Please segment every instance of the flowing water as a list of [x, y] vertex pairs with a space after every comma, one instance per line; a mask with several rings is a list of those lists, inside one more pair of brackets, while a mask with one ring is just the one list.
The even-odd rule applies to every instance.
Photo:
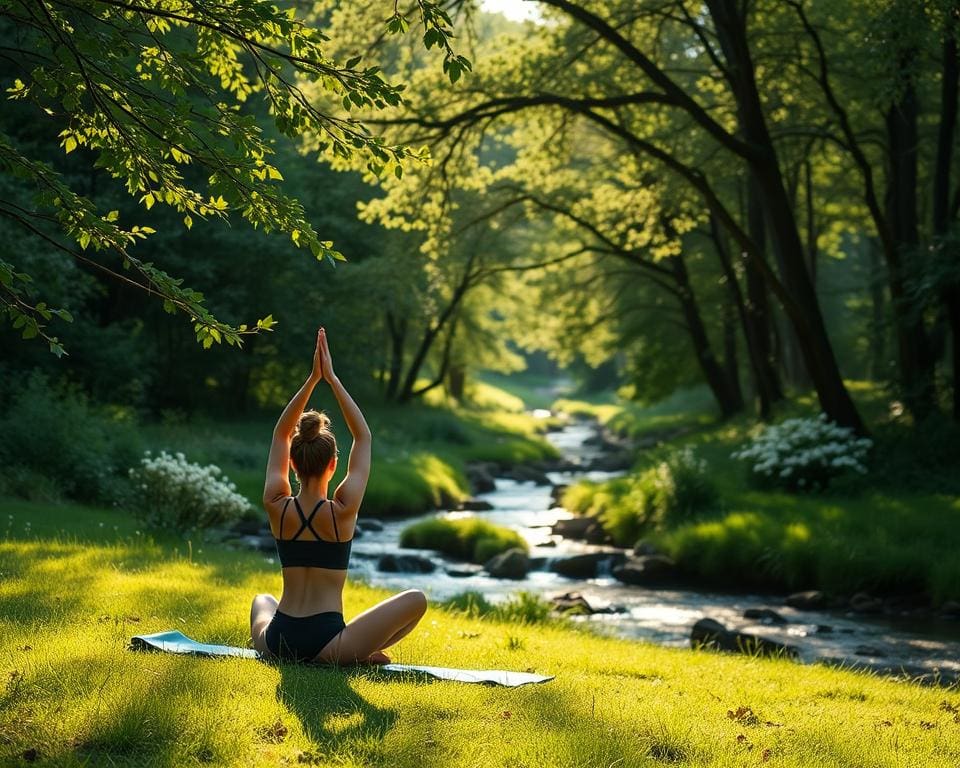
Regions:
[[[559, 558], [603, 548], [550, 535], [551, 524], [572, 514], [551, 504], [551, 487], [497, 478], [495, 491], [478, 496], [494, 505], [490, 512], [439, 512], [400, 521], [386, 521], [382, 531], [365, 530], [354, 543], [351, 575], [378, 586], [399, 590], [414, 587], [424, 590], [430, 600], [442, 600], [468, 590], [480, 591], [490, 601], [502, 600], [523, 589], [548, 597], [578, 591], [594, 608], [616, 607], [619, 612], [573, 617], [574, 621], [588, 622], [600, 631], [672, 646], [688, 647], [691, 628], [700, 617], [714, 618], [729, 628], [753, 633], [796, 646], [803, 661], [830, 660], [891, 671], [902, 669], [912, 675], [940, 672], [947, 680], [960, 677], [960, 622], [931, 619], [868, 617], [833, 611], [796, 611], [783, 605], [783, 597], [668, 589], [650, 589], [622, 584], [608, 574], [585, 580], [569, 579], [547, 570], [531, 571], [525, 580], [495, 579], [482, 572], [465, 575], [450, 575], [462, 564], [447, 560], [433, 551], [398, 548], [400, 530], [414, 522], [436, 516], [452, 518], [475, 515], [518, 531], [530, 545], [530, 557]], [[575, 422], [547, 436], [566, 458], [586, 465], [601, 452], [587, 440], [596, 434], [596, 426], [588, 422]], [[377, 570], [378, 557], [385, 554], [420, 554], [439, 566], [431, 573], [387, 573]], [[742, 618], [746, 608], [772, 608], [790, 622], [782, 626], [762, 624]], [[554, 472], [547, 475], [555, 485], [586, 478], [602, 480], [616, 475], [608, 472]]]

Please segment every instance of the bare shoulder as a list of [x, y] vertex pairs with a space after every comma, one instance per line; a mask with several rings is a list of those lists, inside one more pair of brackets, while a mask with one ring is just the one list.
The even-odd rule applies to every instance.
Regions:
[[263, 508], [266, 513], [271, 530], [276, 538], [279, 531], [281, 516], [285, 507], [289, 504], [292, 497], [288, 496], [284, 496], [269, 502], [263, 502]]
[[332, 497], [331, 501], [334, 515], [338, 526], [341, 530], [342, 534], [352, 537], [358, 518], [359, 507], [352, 508]]

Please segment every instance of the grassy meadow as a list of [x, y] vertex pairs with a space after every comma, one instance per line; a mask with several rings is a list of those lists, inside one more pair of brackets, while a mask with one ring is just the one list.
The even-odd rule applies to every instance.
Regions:
[[[960, 693], [823, 667], [661, 647], [593, 635], [561, 622], [513, 623], [432, 605], [418, 630], [394, 648], [394, 660], [410, 663], [536, 671], [557, 676], [545, 685], [506, 689], [386, 677], [372, 668], [338, 669], [135, 653], [126, 649], [129, 636], [174, 628], [202, 640], [246, 645], [249, 602], [255, 592], [280, 590], [279, 571], [256, 554], [146, 535], [126, 512], [5, 500], [0, 507], [5, 530], [0, 543], [0, 656], [4, 685], [0, 708], [0, 763], [7, 765], [96, 766], [261, 766], [265, 765], [412, 766], [694, 766], [698, 768], [746, 766], [956, 766], [960, 760]], [[347, 618], [385, 596], [384, 592], [351, 581], [344, 595]]]

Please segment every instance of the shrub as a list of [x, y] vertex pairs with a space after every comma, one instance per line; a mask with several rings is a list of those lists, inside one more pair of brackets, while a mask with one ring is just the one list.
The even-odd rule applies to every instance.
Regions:
[[581, 483], [573, 486], [564, 493], [563, 502], [571, 510], [596, 516], [615, 543], [625, 546], [632, 545], [653, 528], [673, 525], [712, 510], [717, 506], [718, 494], [708, 475], [705, 461], [697, 457], [693, 449], [689, 447], [669, 454], [660, 463], [638, 474], [601, 483]]
[[708, 474], [708, 468], [705, 460], [697, 457], [693, 447], [688, 447], [672, 453], [653, 470], [656, 476], [653, 480], [654, 488], [655, 511], [659, 522], [671, 525], [693, 518], [716, 507], [719, 500], [717, 491]]
[[113, 503], [124, 494], [127, 486], [126, 472], [140, 451], [141, 445], [132, 424], [92, 406], [83, 395], [68, 389], [57, 388], [42, 374], [34, 373], [10, 393], [0, 420], [0, 472], [4, 477], [0, 484], [8, 493], [29, 498], [55, 498], [61, 495], [84, 502]]
[[400, 547], [424, 548], [439, 551], [451, 557], [481, 564], [498, 554], [512, 548], [517, 547], [527, 551], [528, 547], [524, 539], [516, 532], [475, 517], [454, 519], [435, 518], [410, 525], [400, 533]]
[[865, 458], [873, 443], [868, 438], [857, 438], [852, 429], [841, 427], [829, 421], [824, 413], [815, 418], [798, 418], [786, 420], [778, 425], [768, 426], [746, 446], [731, 454], [734, 459], [752, 462], [753, 477], [765, 485], [782, 487], [788, 490], [825, 489], [832, 479], [850, 471], [866, 473]]
[[183, 453], [171, 455], [163, 451], [156, 457], [151, 457], [149, 450], [140, 461], [141, 466], [130, 470], [136, 493], [136, 507], [149, 525], [160, 528], [169, 528], [182, 532], [205, 528], [239, 519], [249, 511], [250, 505], [246, 498], [236, 493], [236, 486], [225, 477], [217, 466], [209, 465], [205, 467], [187, 461]]

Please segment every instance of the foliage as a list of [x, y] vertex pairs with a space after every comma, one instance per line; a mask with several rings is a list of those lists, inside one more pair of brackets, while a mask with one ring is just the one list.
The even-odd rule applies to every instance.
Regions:
[[849, 471], [865, 474], [867, 470], [865, 464], [867, 454], [873, 444], [872, 440], [856, 436], [852, 429], [841, 427], [831, 422], [824, 413], [814, 418], [797, 418], [785, 420], [779, 424], [764, 427], [749, 444], [732, 454], [733, 458], [751, 463], [752, 473], [762, 484], [781, 487], [791, 490], [821, 490], [827, 487], [832, 479]]
[[[950, 424], [928, 424], [918, 431], [898, 420], [877, 429], [869, 474], [838, 477], [819, 494], [799, 494], [774, 488], [759, 489], [732, 454], [756, 433], [751, 419], [743, 418], [698, 430], [671, 441], [669, 451], [691, 446], [708, 465], [708, 478], [720, 499], [710, 515], [674, 520], [642, 535], [678, 563], [679, 568], [703, 581], [728, 588], [771, 590], [820, 589], [840, 594], [866, 591], [925, 594], [936, 603], [960, 597], [960, 564], [950, 553], [957, 545], [957, 459], [954, 430]], [[631, 475], [602, 483], [572, 485], [563, 499], [569, 508], [633, 525], [638, 505], [629, 494], [641, 475], [648, 475], [664, 458], [664, 449], [638, 453], [638, 465]], [[863, 412], [878, 422], [889, 408], [889, 397], [882, 388], [863, 382], [849, 382]], [[808, 395], [784, 405], [781, 416], [815, 419], [817, 401]], [[658, 418], [669, 418], [669, 408], [657, 407]], [[641, 408], [635, 418], [644, 419]]]
[[494, 556], [511, 548], [519, 548], [527, 551], [528, 547], [523, 538], [516, 532], [476, 517], [450, 519], [438, 517], [413, 524], [403, 529], [400, 536], [400, 546], [435, 550], [454, 558], [482, 564]]
[[71, 389], [57, 387], [41, 374], [33, 374], [0, 395], [0, 474], [7, 492], [29, 498], [62, 496], [82, 501], [108, 504], [116, 503], [126, 490], [126, 472], [140, 450], [139, 441], [132, 424], [90, 404], [84, 396]]
[[853, 478], [853, 482], [876, 488], [881, 487], [895, 492], [904, 490], [929, 492], [960, 496], [960, 425], [942, 418], [934, 417], [918, 425], [906, 424], [899, 420], [878, 425], [873, 435], [875, 444], [870, 457], [870, 473], [865, 477]]
[[562, 500], [564, 506], [579, 513], [595, 516], [617, 544], [632, 547], [638, 540], [654, 531], [672, 527], [716, 510], [719, 500], [718, 493], [709, 475], [706, 461], [697, 457], [693, 447], [670, 451], [663, 460], [637, 474], [603, 483], [578, 483], [566, 490]]
[[[299, 201], [281, 191], [282, 173], [272, 162], [273, 146], [246, 104], [251, 97], [264, 100], [276, 131], [288, 137], [312, 136], [317, 152], [338, 158], [361, 157], [372, 171], [402, 175], [402, 161], [421, 154], [375, 136], [349, 112], [357, 108], [382, 109], [401, 104], [403, 86], [386, 82], [378, 65], [361, 65], [362, 55], [335, 61], [328, 56], [328, 37], [293, 7], [283, 8], [261, 0], [242, 0], [227, 9], [209, 2], [168, 6], [85, 0], [79, 3], [55, 2], [40, 6], [15, 0], [0, 12], [0, 29], [17, 76], [8, 78], [7, 97], [20, 115], [39, 115], [58, 131], [56, 139], [65, 154], [84, 153], [86, 162], [120, 185], [148, 211], [158, 204], [176, 211], [189, 231], [195, 219], [240, 219], [257, 229], [284, 233], [295, 246], [331, 262], [344, 257], [316, 232]], [[152, 226], [121, 222], [119, 210], [102, 211], [93, 198], [77, 190], [49, 153], [33, 157], [0, 131], [0, 170], [23, 183], [12, 198], [3, 200], [1, 214], [82, 263], [161, 298], [166, 311], [187, 314], [202, 345], [239, 344], [243, 335], [273, 326], [270, 314], [251, 326], [222, 324], [207, 308], [202, 295], [131, 249], [156, 232]], [[54, 315], [69, 322], [71, 314], [35, 298], [29, 274], [0, 259], [0, 308], [25, 338], [42, 336], [58, 356], [65, 350], [45, 329]], [[424, 27], [424, 45], [444, 51], [444, 72], [454, 82], [471, 63], [451, 50], [451, 17], [434, 2], [420, 0], [402, 12], [395, 7], [385, 26], [389, 34], [405, 33], [415, 13]], [[298, 77], [338, 101], [343, 113], [319, 110], [297, 84]]]
[[129, 470], [133, 485], [132, 503], [135, 512], [150, 525], [157, 528], [169, 528], [179, 532], [201, 531], [216, 525], [232, 522], [250, 513], [252, 509], [248, 500], [236, 492], [236, 486], [214, 465], [203, 466], [188, 461], [183, 453], [170, 454], [164, 451], [155, 457], [148, 451], [140, 461], [140, 466]]

